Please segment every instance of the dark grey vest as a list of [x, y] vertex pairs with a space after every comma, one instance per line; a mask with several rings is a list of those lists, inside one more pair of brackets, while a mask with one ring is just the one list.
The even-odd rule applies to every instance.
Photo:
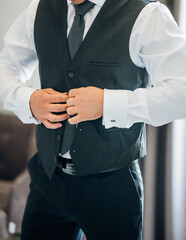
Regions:
[[[66, 34], [67, 28], [67, 5], [66, 0], [40, 0], [35, 21], [35, 43], [39, 61], [39, 67], [41, 83], [41, 88], [52, 88], [61, 92], [66, 92], [73, 88], [92, 86], [100, 88], [134, 90], [138, 88], [143, 88], [147, 86], [148, 78], [146, 70], [135, 66], [131, 60], [129, 53], [129, 39], [135, 20], [140, 12], [149, 1], [143, 0], [107, 0], [97, 16], [86, 36], [78, 52], [71, 62], [68, 50]], [[70, 153], [78, 175], [81, 176], [96, 173], [110, 168], [117, 167], [122, 168], [128, 165], [134, 160], [144, 156], [146, 152], [145, 147], [145, 137], [144, 124], [140, 123], [134, 124], [130, 129], [122, 128], [115, 128], [105, 129], [100, 119], [80, 123], [77, 128], [73, 144]], [[56, 166], [56, 162], [60, 146], [64, 128], [53, 130], [47, 129], [43, 124], [37, 125], [37, 131], [36, 135], [38, 152], [44, 168], [51, 179]]]

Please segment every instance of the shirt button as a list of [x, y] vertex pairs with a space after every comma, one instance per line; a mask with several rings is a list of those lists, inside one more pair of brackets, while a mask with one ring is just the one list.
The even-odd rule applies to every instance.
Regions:
[[71, 79], [72, 78], [74, 77], [74, 73], [73, 72], [69, 72], [68, 75]]
[[59, 135], [57, 135], [57, 140], [60, 141], [61, 140], [61, 136]]

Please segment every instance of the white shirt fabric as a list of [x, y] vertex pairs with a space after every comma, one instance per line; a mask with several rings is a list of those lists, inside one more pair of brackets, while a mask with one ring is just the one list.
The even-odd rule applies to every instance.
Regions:
[[[103, 125], [107, 128], [113, 127], [128, 128], [136, 122], [144, 122], [156, 126], [162, 125], [179, 118], [186, 118], [186, 112], [185, 108], [186, 100], [186, 39], [184, 35], [177, 25], [166, 6], [158, 2], [148, 4], [140, 13], [133, 27], [130, 38], [129, 46], [130, 56], [134, 64], [139, 67], [146, 68], [150, 76], [150, 85], [155, 86], [145, 89], [138, 89], [134, 91], [122, 90], [104, 90]], [[36, 66], [38, 61], [34, 43], [34, 25], [35, 17], [39, 0], [33, 0], [28, 8], [21, 14], [8, 31], [5, 37], [5, 44], [0, 56], [0, 99], [3, 103], [5, 108], [14, 112], [20, 119], [24, 123], [33, 123], [38, 124], [39, 122], [33, 117], [29, 107], [29, 100], [31, 95], [35, 89], [27, 84], [27, 80], [29, 80]], [[91, 0], [97, 5], [85, 15], [85, 26], [84, 37], [91, 25], [105, 1], [106, 0]], [[68, 29], [67, 36], [72, 25], [75, 12], [70, 0], [67, 0], [68, 4]]]

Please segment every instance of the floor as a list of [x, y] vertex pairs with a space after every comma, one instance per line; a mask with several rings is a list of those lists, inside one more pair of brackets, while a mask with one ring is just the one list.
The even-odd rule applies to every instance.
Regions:
[[7, 239], [8, 240], [20, 240], [20, 237], [18, 236], [12, 236]]

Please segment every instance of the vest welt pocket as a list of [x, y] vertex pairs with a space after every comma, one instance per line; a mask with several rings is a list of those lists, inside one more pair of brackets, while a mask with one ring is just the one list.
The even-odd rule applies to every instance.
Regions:
[[119, 67], [119, 64], [118, 63], [106, 62], [90, 62], [90, 65], [96, 67]]
[[118, 128], [114, 127], [114, 128], [107, 129], [103, 128], [99, 128], [98, 130], [100, 133], [107, 134], [118, 132], [129, 132], [133, 130], [130, 128], [129, 129], [125, 128]]

